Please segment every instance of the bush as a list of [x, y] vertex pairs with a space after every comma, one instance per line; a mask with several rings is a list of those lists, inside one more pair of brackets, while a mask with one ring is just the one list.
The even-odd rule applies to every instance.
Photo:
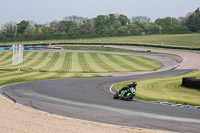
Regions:
[[182, 80], [182, 84], [183, 86], [191, 88], [200, 89], [200, 79], [196, 79], [196, 77], [183, 77]]

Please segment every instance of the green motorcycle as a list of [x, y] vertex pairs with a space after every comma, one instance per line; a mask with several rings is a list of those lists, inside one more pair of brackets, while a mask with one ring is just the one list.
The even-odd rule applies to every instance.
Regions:
[[133, 87], [130, 88], [126, 90], [119, 90], [115, 93], [117, 94], [114, 94], [113, 99], [120, 99], [128, 101], [133, 99], [133, 98], [136, 94], [136, 89]]

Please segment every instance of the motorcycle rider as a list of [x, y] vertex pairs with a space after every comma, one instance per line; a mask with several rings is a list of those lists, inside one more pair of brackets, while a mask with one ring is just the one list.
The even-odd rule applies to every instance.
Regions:
[[[130, 88], [133, 87], [135, 91], [134, 92], [136, 92], [136, 88], [137, 84], [135, 81], [131, 84], [129, 84], [124, 87], [120, 90], [119, 90], [118, 94], [121, 94], [122, 91], [126, 90], [126, 91], [125, 95], [130, 92]], [[134, 93], [134, 97], [136, 94]]]

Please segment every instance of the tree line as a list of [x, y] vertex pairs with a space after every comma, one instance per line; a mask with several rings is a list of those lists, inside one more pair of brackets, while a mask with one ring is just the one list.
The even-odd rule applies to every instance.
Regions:
[[122, 14], [97, 15], [97, 17], [90, 19], [76, 16], [72, 16], [66, 17], [60, 21], [53, 21], [49, 23], [45, 24], [38, 24], [32, 21], [28, 21], [24, 20], [19, 23], [12, 22], [8, 22], [2, 26], [2, 28], [0, 31], [0, 42], [15, 41], [40, 40], [55, 39], [81, 38], [103, 37], [120, 36], [125, 36], [157, 34], [180, 34], [196, 32], [200, 32], [200, 12], [199, 8], [193, 12], [188, 14], [184, 17], [175, 18], [171, 17], [161, 18], [156, 19], [154, 22], [151, 22], [151, 19], [145, 16], [137, 16], [130, 19], [126, 16]]

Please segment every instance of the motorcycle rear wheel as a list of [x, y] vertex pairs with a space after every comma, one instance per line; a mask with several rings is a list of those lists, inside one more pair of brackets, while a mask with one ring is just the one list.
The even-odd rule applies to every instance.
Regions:
[[128, 101], [133, 99], [133, 94], [130, 94], [130, 95], [123, 98], [123, 100]]

